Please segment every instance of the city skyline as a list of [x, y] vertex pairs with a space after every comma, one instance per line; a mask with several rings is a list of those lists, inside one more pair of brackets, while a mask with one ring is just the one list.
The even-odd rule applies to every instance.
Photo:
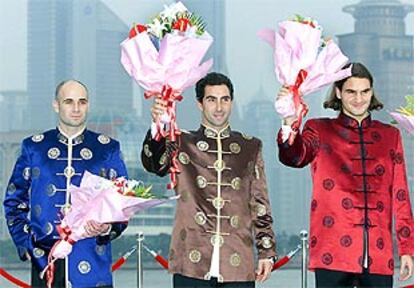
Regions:
[[[271, 100], [278, 86], [273, 71], [270, 48], [256, 36], [258, 30], [265, 27], [271, 27], [275, 28], [278, 22], [291, 16], [296, 13], [311, 16], [318, 20], [324, 29], [324, 34], [333, 37], [340, 34], [353, 32], [354, 18], [341, 10], [344, 6], [358, 3], [360, 0], [314, 1], [310, 2], [301, 0], [284, 1], [264, 0], [253, 1], [245, 0], [221, 0], [225, 3], [226, 19], [226, 27], [224, 27], [227, 43], [224, 53], [229, 73], [235, 83], [236, 89], [236, 95], [240, 96], [239, 100], [241, 105], [246, 105], [259, 86], [263, 85]], [[7, 90], [26, 90], [26, 72], [27, 30], [26, 23], [27, 1], [23, 0], [9, 1], [0, 1], [0, 91]], [[159, 12], [163, 4], [174, 2], [170, 0], [121, 0], [117, 1], [105, 0], [103, 2], [129, 27], [134, 22], [147, 21], [149, 17]], [[414, 12], [406, 17], [407, 29], [407, 34], [414, 34]], [[141, 92], [134, 82], [134, 101], [142, 102]], [[414, 4], [414, 0], [400, 1], [409, 4]], [[250, 81], [245, 81], [247, 76]], [[241, 31], [244, 37], [240, 37]], [[253, 70], [256, 73], [248, 73]], [[138, 108], [142, 104], [138, 103]]]

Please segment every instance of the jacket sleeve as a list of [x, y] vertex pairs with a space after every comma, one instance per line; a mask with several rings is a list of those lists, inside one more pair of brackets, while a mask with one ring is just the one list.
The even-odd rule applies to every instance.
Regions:
[[8, 230], [17, 249], [20, 259], [24, 261], [27, 260], [26, 252], [28, 252], [30, 237], [30, 224], [28, 216], [30, 210], [29, 203], [29, 191], [31, 183], [30, 174], [31, 168], [30, 161], [30, 157], [25, 144], [23, 142], [21, 149], [21, 154], [16, 163], [7, 187], [5, 198], [3, 203]]
[[315, 121], [307, 121], [303, 129], [302, 133], [298, 132], [295, 136], [293, 143], [290, 145], [287, 141], [283, 142], [281, 137], [282, 131], [280, 130], [278, 134], [279, 160], [284, 164], [291, 167], [297, 168], [301, 168], [313, 161], [317, 154], [319, 149], [319, 136], [317, 131], [315, 128]]
[[141, 153], [141, 157], [142, 163], [144, 167], [147, 171], [158, 175], [162, 177], [168, 174], [169, 169], [171, 165], [172, 154], [177, 148], [177, 143], [168, 142], [164, 137], [158, 141], [154, 140], [151, 135], [151, 131], [149, 130], [144, 140]]
[[405, 255], [414, 255], [414, 224], [412, 210], [409, 196], [410, 194], [408, 189], [406, 171], [401, 137], [398, 132], [396, 147], [395, 151], [390, 152], [394, 165], [392, 199], [395, 227], [397, 238], [398, 253], [400, 256]]
[[260, 141], [258, 152], [256, 157], [254, 169], [252, 177], [251, 189], [252, 199], [253, 227], [259, 260], [260, 259], [276, 256], [276, 241], [272, 226], [273, 222], [273, 219], [271, 215], [271, 208], [267, 188], [264, 166], [264, 162], [262, 156], [262, 144]]
[[30, 255], [32, 264], [40, 271], [47, 265], [47, 255], [44, 250], [37, 248], [32, 235], [30, 222], [28, 218], [30, 210], [29, 193], [31, 182], [31, 158], [27, 142], [24, 140], [21, 146], [21, 153], [17, 160], [10, 178], [3, 203], [8, 230], [15, 245], [20, 259], [25, 262], [28, 259], [27, 255]]
[[[110, 175], [112, 174], [118, 177], [123, 177], [128, 178], [127, 170], [125, 164], [123, 160], [119, 142], [115, 141], [108, 157], [106, 167], [108, 171], [115, 171], [115, 174], [111, 173], [107, 173]], [[119, 237], [122, 233], [127, 227], [127, 223], [112, 223], [111, 230], [107, 235], [97, 236], [96, 239], [98, 245], [106, 244], [108, 242]]]

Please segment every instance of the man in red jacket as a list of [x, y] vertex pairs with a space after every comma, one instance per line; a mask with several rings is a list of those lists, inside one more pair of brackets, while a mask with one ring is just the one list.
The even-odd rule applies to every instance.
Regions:
[[[315, 271], [316, 287], [392, 287], [394, 267], [392, 232], [392, 222], [394, 217], [401, 266], [400, 273], [400, 280], [406, 280], [413, 274], [414, 236], [414, 224], [409, 196], [401, 137], [397, 128], [372, 119], [370, 111], [380, 110], [383, 106], [374, 95], [373, 86], [373, 79], [366, 67], [359, 63], [353, 63], [351, 76], [335, 83], [329, 99], [324, 103], [324, 107], [340, 111], [338, 117], [334, 119], [323, 118], [307, 120], [302, 131], [292, 131], [292, 124], [297, 120], [295, 116], [285, 118], [278, 136], [279, 160], [287, 166], [300, 168], [310, 164], [313, 183], [310, 222], [310, 269]], [[286, 86], [279, 91], [278, 97], [285, 97], [290, 93]], [[294, 136], [293, 142], [286, 141], [291, 132]]]

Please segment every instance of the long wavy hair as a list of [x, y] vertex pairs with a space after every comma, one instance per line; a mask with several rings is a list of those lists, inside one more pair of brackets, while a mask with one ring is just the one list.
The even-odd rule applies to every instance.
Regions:
[[[352, 64], [352, 75], [346, 78], [341, 80], [334, 83], [331, 91], [327, 99], [323, 104], [323, 107], [332, 109], [336, 111], [342, 111], [342, 103], [341, 99], [338, 99], [336, 95], [336, 87], [341, 91], [345, 82], [350, 78], [353, 77], [359, 78], [368, 79], [372, 88], [373, 86], [374, 80], [371, 74], [367, 68], [363, 64], [359, 63], [348, 63], [342, 68], [344, 69], [349, 68]], [[384, 105], [379, 100], [376, 96], [374, 90], [372, 95], [371, 102], [368, 108], [368, 111], [378, 110], [382, 109]]]

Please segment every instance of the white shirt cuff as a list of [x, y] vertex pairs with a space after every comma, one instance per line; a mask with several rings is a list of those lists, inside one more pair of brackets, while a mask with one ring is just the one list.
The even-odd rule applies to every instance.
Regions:
[[282, 141], [283, 143], [287, 141], [289, 137], [290, 133], [294, 132], [293, 131], [291, 127], [292, 126], [287, 125], [283, 125], [283, 123], [281, 127], [282, 137]]
[[110, 234], [112, 228], [112, 224], [109, 224], [109, 229], [105, 232], [101, 233], [100, 237], [101, 236], [106, 236]]
[[[155, 139], [155, 137], [157, 134], [157, 124], [154, 122], [152, 122], [151, 125], [151, 133], [152, 139]], [[162, 123], [161, 123], [163, 131], [165, 128], [166, 124]]]

